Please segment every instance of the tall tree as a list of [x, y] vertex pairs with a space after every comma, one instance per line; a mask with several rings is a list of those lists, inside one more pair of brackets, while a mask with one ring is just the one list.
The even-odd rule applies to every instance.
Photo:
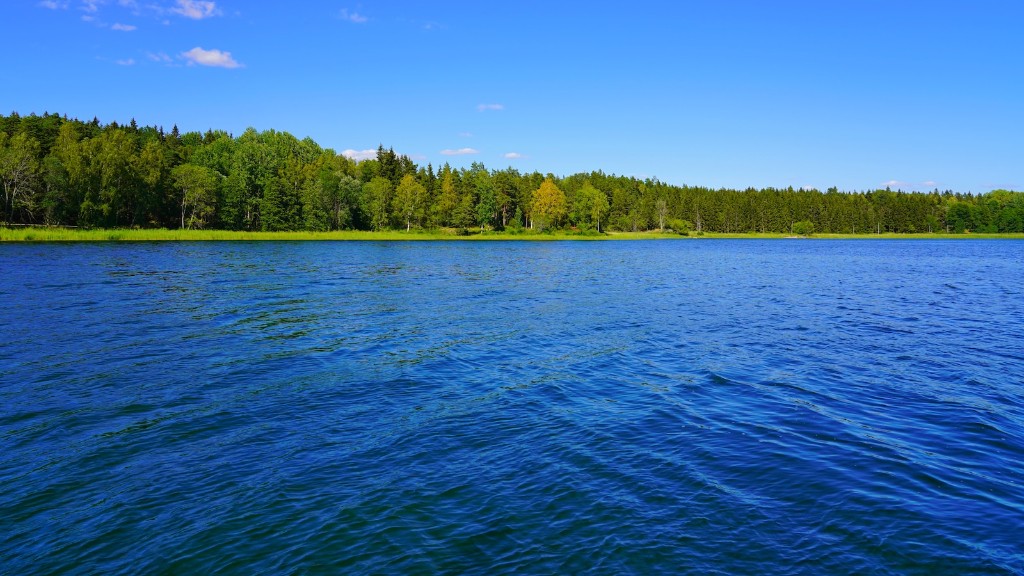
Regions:
[[377, 176], [363, 186], [363, 199], [365, 203], [365, 211], [369, 215], [371, 228], [375, 230], [382, 230], [389, 227], [389, 218], [393, 189], [390, 180], [381, 176]]
[[458, 208], [459, 200], [455, 182], [455, 176], [453, 171], [447, 162], [442, 168], [439, 175], [440, 185], [440, 191], [434, 209], [434, 214], [436, 223], [445, 226], [453, 226], [455, 223], [455, 214]]
[[410, 174], [403, 176], [396, 190], [394, 202], [394, 208], [397, 218], [405, 223], [408, 232], [413, 223], [419, 224], [422, 218], [424, 208], [423, 204], [426, 197], [426, 189]]
[[542, 230], [558, 226], [566, 214], [567, 209], [565, 195], [556, 185], [551, 177], [547, 177], [533, 194], [532, 211], [532, 219], [536, 227]]
[[577, 191], [572, 213], [576, 223], [586, 228], [596, 228], [597, 231], [601, 232], [601, 223], [608, 213], [609, 205], [606, 195], [587, 182]]
[[213, 214], [218, 174], [209, 168], [188, 164], [183, 164], [174, 168], [171, 172], [171, 177], [180, 197], [180, 225], [181, 229], [190, 228], [203, 228]]
[[39, 152], [39, 143], [34, 139], [21, 132], [10, 137], [4, 132], [0, 132], [0, 183], [3, 187], [4, 197], [3, 216], [6, 222], [15, 222], [17, 211], [24, 211], [30, 221], [33, 206], [32, 196], [39, 176], [40, 164], [38, 160]]

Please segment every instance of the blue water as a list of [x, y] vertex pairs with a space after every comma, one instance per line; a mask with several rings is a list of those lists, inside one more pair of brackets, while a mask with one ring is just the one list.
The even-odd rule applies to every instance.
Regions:
[[773, 573], [1022, 573], [1024, 561], [1024, 243], [1011, 241], [682, 241], [582, 243], [236, 243], [4, 245], [0, 255], [0, 574], [337, 574], [404, 573], [528, 574]]

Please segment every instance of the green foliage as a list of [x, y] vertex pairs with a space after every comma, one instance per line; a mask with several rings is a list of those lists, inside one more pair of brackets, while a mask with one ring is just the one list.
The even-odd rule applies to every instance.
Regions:
[[580, 227], [586, 229], [593, 229], [600, 233], [602, 224], [608, 213], [610, 207], [607, 196], [596, 188], [588, 181], [576, 192], [571, 213], [571, 219]]
[[545, 179], [534, 193], [532, 205], [532, 217], [535, 227], [542, 231], [559, 226], [567, 211], [565, 196], [550, 177]]
[[397, 188], [394, 201], [395, 218], [404, 223], [408, 232], [414, 223], [419, 226], [423, 217], [426, 198], [426, 190], [411, 174], [403, 176]]
[[582, 232], [612, 230], [634, 233], [669, 228], [678, 233], [798, 233], [793, 223], [808, 223], [812, 233], [862, 234], [931, 232], [1024, 233], [1024, 193], [1004, 190], [978, 195], [945, 192], [909, 193], [891, 189], [850, 192], [774, 188], [737, 190], [671, 185], [655, 180], [609, 175], [599, 171], [560, 177], [513, 170], [488, 171], [480, 162], [465, 168], [420, 168], [410, 159], [380, 145], [374, 159], [357, 162], [283, 131], [247, 129], [237, 137], [222, 131], [186, 132], [130, 123], [102, 125], [97, 119], [85, 122], [52, 114], [0, 117], [0, 222], [96, 227], [213, 228], [241, 231], [304, 230], [451, 228], [521, 231], [525, 226], [548, 231], [568, 226]]
[[390, 227], [390, 208], [392, 200], [393, 190], [390, 180], [381, 176], [376, 176], [370, 181], [363, 185], [362, 189], [365, 211], [369, 216], [371, 230], [382, 230]]
[[813, 234], [815, 229], [814, 225], [811, 221], [807, 220], [803, 220], [793, 224], [792, 230], [795, 234], [803, 236], [809, 236]]
[[216, 191], [219, 175], [211, 169], [190, 164], [183, 164], [174, 168], [171, 172], [171, 178], [180, 195], [180, 225], [181, 229], [204, 228], [211, 218], [214, 211], [216, 199]]
[[0, 215], [5, 222], [17, 221], [17, 215], [26, 211], [31, 212], [35, 205], [34, 196], [39, 178], [40, 165], [39, 157], [40, 144], [35, 139], [23, 133], [18, 133], [11, 137], [0, 131], [0, 182], [3, 194], [3, 209]]
[[681, 219], [670, 219], [668, 222], [669, 227], [675, 232], [681, 235], [688, 235], [692, 227], [692, 225], [689, 221]]

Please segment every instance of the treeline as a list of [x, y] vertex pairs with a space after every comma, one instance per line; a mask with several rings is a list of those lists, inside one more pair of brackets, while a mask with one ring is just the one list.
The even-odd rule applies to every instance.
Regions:
[[119, 227], [216, 228], [236, 230], [313, 230], [413, 228], [506, 229], [571, 227], [585, 231], [670, 229], [700, 232], [789, 232], [797, 228], [829, 233], [926, 232], [1024, 232], [1024, 193], [999, 190], [980, 195], [945, 192], [914, 193], [886, 190], [850, 192], [771, 188], [738, 190], [671, 185], [657, 180], [610, 175], [599, 171], [562, 177], [512, 169], [489, 170], [477, 162], [467, 169], [418, 165], [409, 158], [379, 147], [376, 158], [357, 162], [309, 139], [299, 140], [287, 132], [247, 130], [237, 137], [222, 131], [180, 133], [176, 125], [168, 132], [158, 127], [76, 120], [54, 114], [0, 116], [0, 179], [3, 195], [0, 223], [114, 228]]

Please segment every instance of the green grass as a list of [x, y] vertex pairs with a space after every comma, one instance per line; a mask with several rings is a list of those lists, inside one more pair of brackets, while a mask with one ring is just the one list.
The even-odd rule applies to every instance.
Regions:
[[[130, 241], [135, 242], [166, 241], [416, 241], [443, 240], [476, 241], [510, 240], [525, 241], [683, 239], [719, 239], [723, 238], [784, 239], [792, 235], [775, 233], [706, 233], [700, 236], [682, 236], [670, 233], [650, 232], [614, 232], [597, 235], [585, 235], [568, 231], [545, 233], [526, 232], [520, 233], [471, 231], [469, 235], [458, 235], [455, 230], [446, 229], [431, 231], [407, 231], [267, 232], [247, 232], [215, 230], [121, 229], [78, 229], [47, 227], [24, 227], [12, 228], [0, 227], [0, 242], [91, 242]], [[814, 234], [811, 239], [1023, 239], [1024, 234]]]
[[251, 232], [216, 230], [120, 229], [78, 229], [51, 227], [28, 227], [8, 228], [0, 227], [0, 242], [92, 242], [125, 241], [145, 242], [156, 241], [423, 241], [438, 240], [483, 241], [508, 240], [533, 241], [632, 239], [667, 238], [682, 238], [678, 235], [653, 232], [586, 235], [565, 231], [542, 233], [526, 231], [516, 234], [505, 232], [481, 232], [472, 229], [468, 235], [459, 235], [453, 228], [430, 231], [351, 231], [317, 232], [300, 231], [292, 232]]

